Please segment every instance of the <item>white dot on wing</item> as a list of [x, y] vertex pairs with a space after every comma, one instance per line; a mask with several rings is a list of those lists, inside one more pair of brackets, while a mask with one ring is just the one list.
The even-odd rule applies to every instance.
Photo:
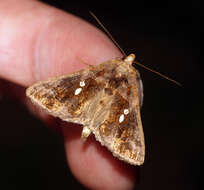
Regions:
[[129, 112], [129, 110], [128, 109], [124, 109], [124, 113], [126, 116]]
[[124, 120], [124, 114], [121, 114], [119, 119], [119, 123], [122, 123]]
[[77, 88], [75, 91], [75, 95], [81, 94], [80, 93], [82, 90], [82, 88]]
[[84, 87], [85, 85], [85, 81], [81, 81], [80, 84], [81, 87]]

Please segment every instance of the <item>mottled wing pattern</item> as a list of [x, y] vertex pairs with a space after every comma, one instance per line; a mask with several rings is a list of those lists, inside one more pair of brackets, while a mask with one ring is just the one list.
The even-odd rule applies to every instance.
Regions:
[[92, 123], [90, 127], [98, 140], [112, 152], [114, 156], [131, 164], [138, 165], [143, 164], [145, 155], [145, 149], [144, 138], [141, 120], [140, 115], [140, 107], [142, 99], [142, 93], [141, 80], [139, 74], [132, 66], [128, 66], [122, 62], [120, 64], [111, 67], [109, 63], [109, 67], [112, 71], [109, 77], [104, 76], [103, 79], [105, 80], [106, 86], [102, 97], [101, 102], [105, 102], [102, 108], [98, 107], [96, 112]]
[[47, 81], [37, 83], [32, 86], [28, 88], [26, 92], [27, 96], [31, 98], [32, 102], [38, 105], [43, 108], [47, 111], [52, 115], [60, 118], [63, 120], [76, 123], [84, 124], [88, 124], [91, 119], [86, 116], [86, 114], [90, 109], [90, 104], [93, 104], [97, 97], [97, 95], [103, 88], [103, 84], [96, 82], [91, 73], [87, 73], [86, 70], [79, 72], [69, 75], [51, 79]]
[[115, 59], [110, 61], [109, 61], [72, 74], [59, 77], [35, 84], [27, 89], [26, 94], [36, 104], [48, 111], [52, 115], [60, 118], [63, 120], [81, 124], [88, 127], [94, 134], [96, 138], [101, 144], [106, 146], [112, 153], [120, 159], [135, 165], [139, 165], [143, 164], [145, 151], [143, 131], [140, 116], [140, 107], [142, 100], [142, 95], [141, 82], [139, 74], [131, 65], [127, 65], [122, 59]]
[[141, 165], [144, 161], [145, 152], [144, 149], [144, 138], [141, 124], [140, 115], [139, 111], [138, 111], [137, 107], [131, 107], [128, 101], [126, 100], [117, 92], [114, 97], [113, 101], [110, 107], [109, 113], [105, 121], [100, 125], [99, 130], [99, 138], [102, 143], [103, 144], [108, 147], [108, 149], [112, 151], [114, 155], [120, 159], [132, 164]]

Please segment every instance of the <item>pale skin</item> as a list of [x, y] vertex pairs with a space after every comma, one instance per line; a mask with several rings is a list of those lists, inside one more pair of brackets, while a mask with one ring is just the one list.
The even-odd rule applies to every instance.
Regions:
[[95, 141], [94, 137], [90, 134], [85, 143], [81, 138], [82, 127], [62, 122], [61, 126], [56, 126], [54, 120], [50, 121], [49, 116], [32, 105], [25, 97], [25, 89], [19, 86], [27, 87], [38, 81], [47, 79], [51, 77], [74, 72], [87, 67], [83, 62], [87, 63], [90, 65], [98, 64], [107, 60], [122, 56], [120, 52], [110, 40], [101, 32], [96, 28], [80, 19], [57, 9], [33, 0], [7, 0], [5, 1], [0, 1], [0, 78], [3, 79], [0, 84], [7, 84], [6, 80], [16, 84], [10, 90], [7, 88], [6, 92], [0, 92], [6, 95], [11, 95], [16, 96], [18, 100], [25, 104], [36, 116], [44, 121], [48, 126], [62, 129], [64, 137], [65, 149], [68, 165], [75, 177], [85, 186], [91, 189], [132, 189], [138, 180], [138, 167], [128, 165], [114, 158], [111, 153]]

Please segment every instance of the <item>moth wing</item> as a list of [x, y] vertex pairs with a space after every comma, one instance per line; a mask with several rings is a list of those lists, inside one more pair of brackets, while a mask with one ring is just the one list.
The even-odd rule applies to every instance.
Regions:
[[130, 75], [128, 79], [132, 81], [131, 91], [127, 97], [123, 92], [127, 91], [128, 87], [127, 85], [120, 84], [118, 88], [115, 91], [114, 95], [108, 98], [104, 95], [102, 96], [106, 106], [101, 107], [97, 110], [92, 124], [90, 127], [95, 135], [96, 139], [103, 145], [107, 147], [113, 154], [115, 156], [124, 161], [134, 165], [139, 165], [143, 164], [145, 155], [145, 151], [144, 136], [143, 132], [141, 119], [140, 114], [140, 110], [139, 89], [140, 91], [139, 83], [136, 81], [136, 74], [138, 79], [140, 80], [138, 72], [135, 72], [131, 79]]
[[[86, 116], [86, 113], [90, 112], [90, 105], [93, 105], [94, 103], [100, 95], [100, 93], [103, 88], [103, 84], [96, 81], [92, 75], [93, 73], [88, 70], [83, 70], [72, 74], [63, 76], [55, 78], [45, 81], [37, 83], [30, 87], [26, 91], [26, 95], [31, 99], [34, 104], [36, 104], [47, 111], [50, 114], [56, 117], [58, 117], [65, 121], [77, 123], [81, 124], [86, 125], [90, 123], [91, 118]], [[97, 106], [91, 106], [92, 111]]]

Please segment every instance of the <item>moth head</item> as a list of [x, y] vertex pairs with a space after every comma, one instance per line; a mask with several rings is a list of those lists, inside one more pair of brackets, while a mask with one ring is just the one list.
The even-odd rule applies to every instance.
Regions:
[[133, 63], [135, 59], [135, 55], [133, 54], [128, 55], [130, 56], [125, 57], [124, 62], [128, 64], [132, 65], [132, 63]]

